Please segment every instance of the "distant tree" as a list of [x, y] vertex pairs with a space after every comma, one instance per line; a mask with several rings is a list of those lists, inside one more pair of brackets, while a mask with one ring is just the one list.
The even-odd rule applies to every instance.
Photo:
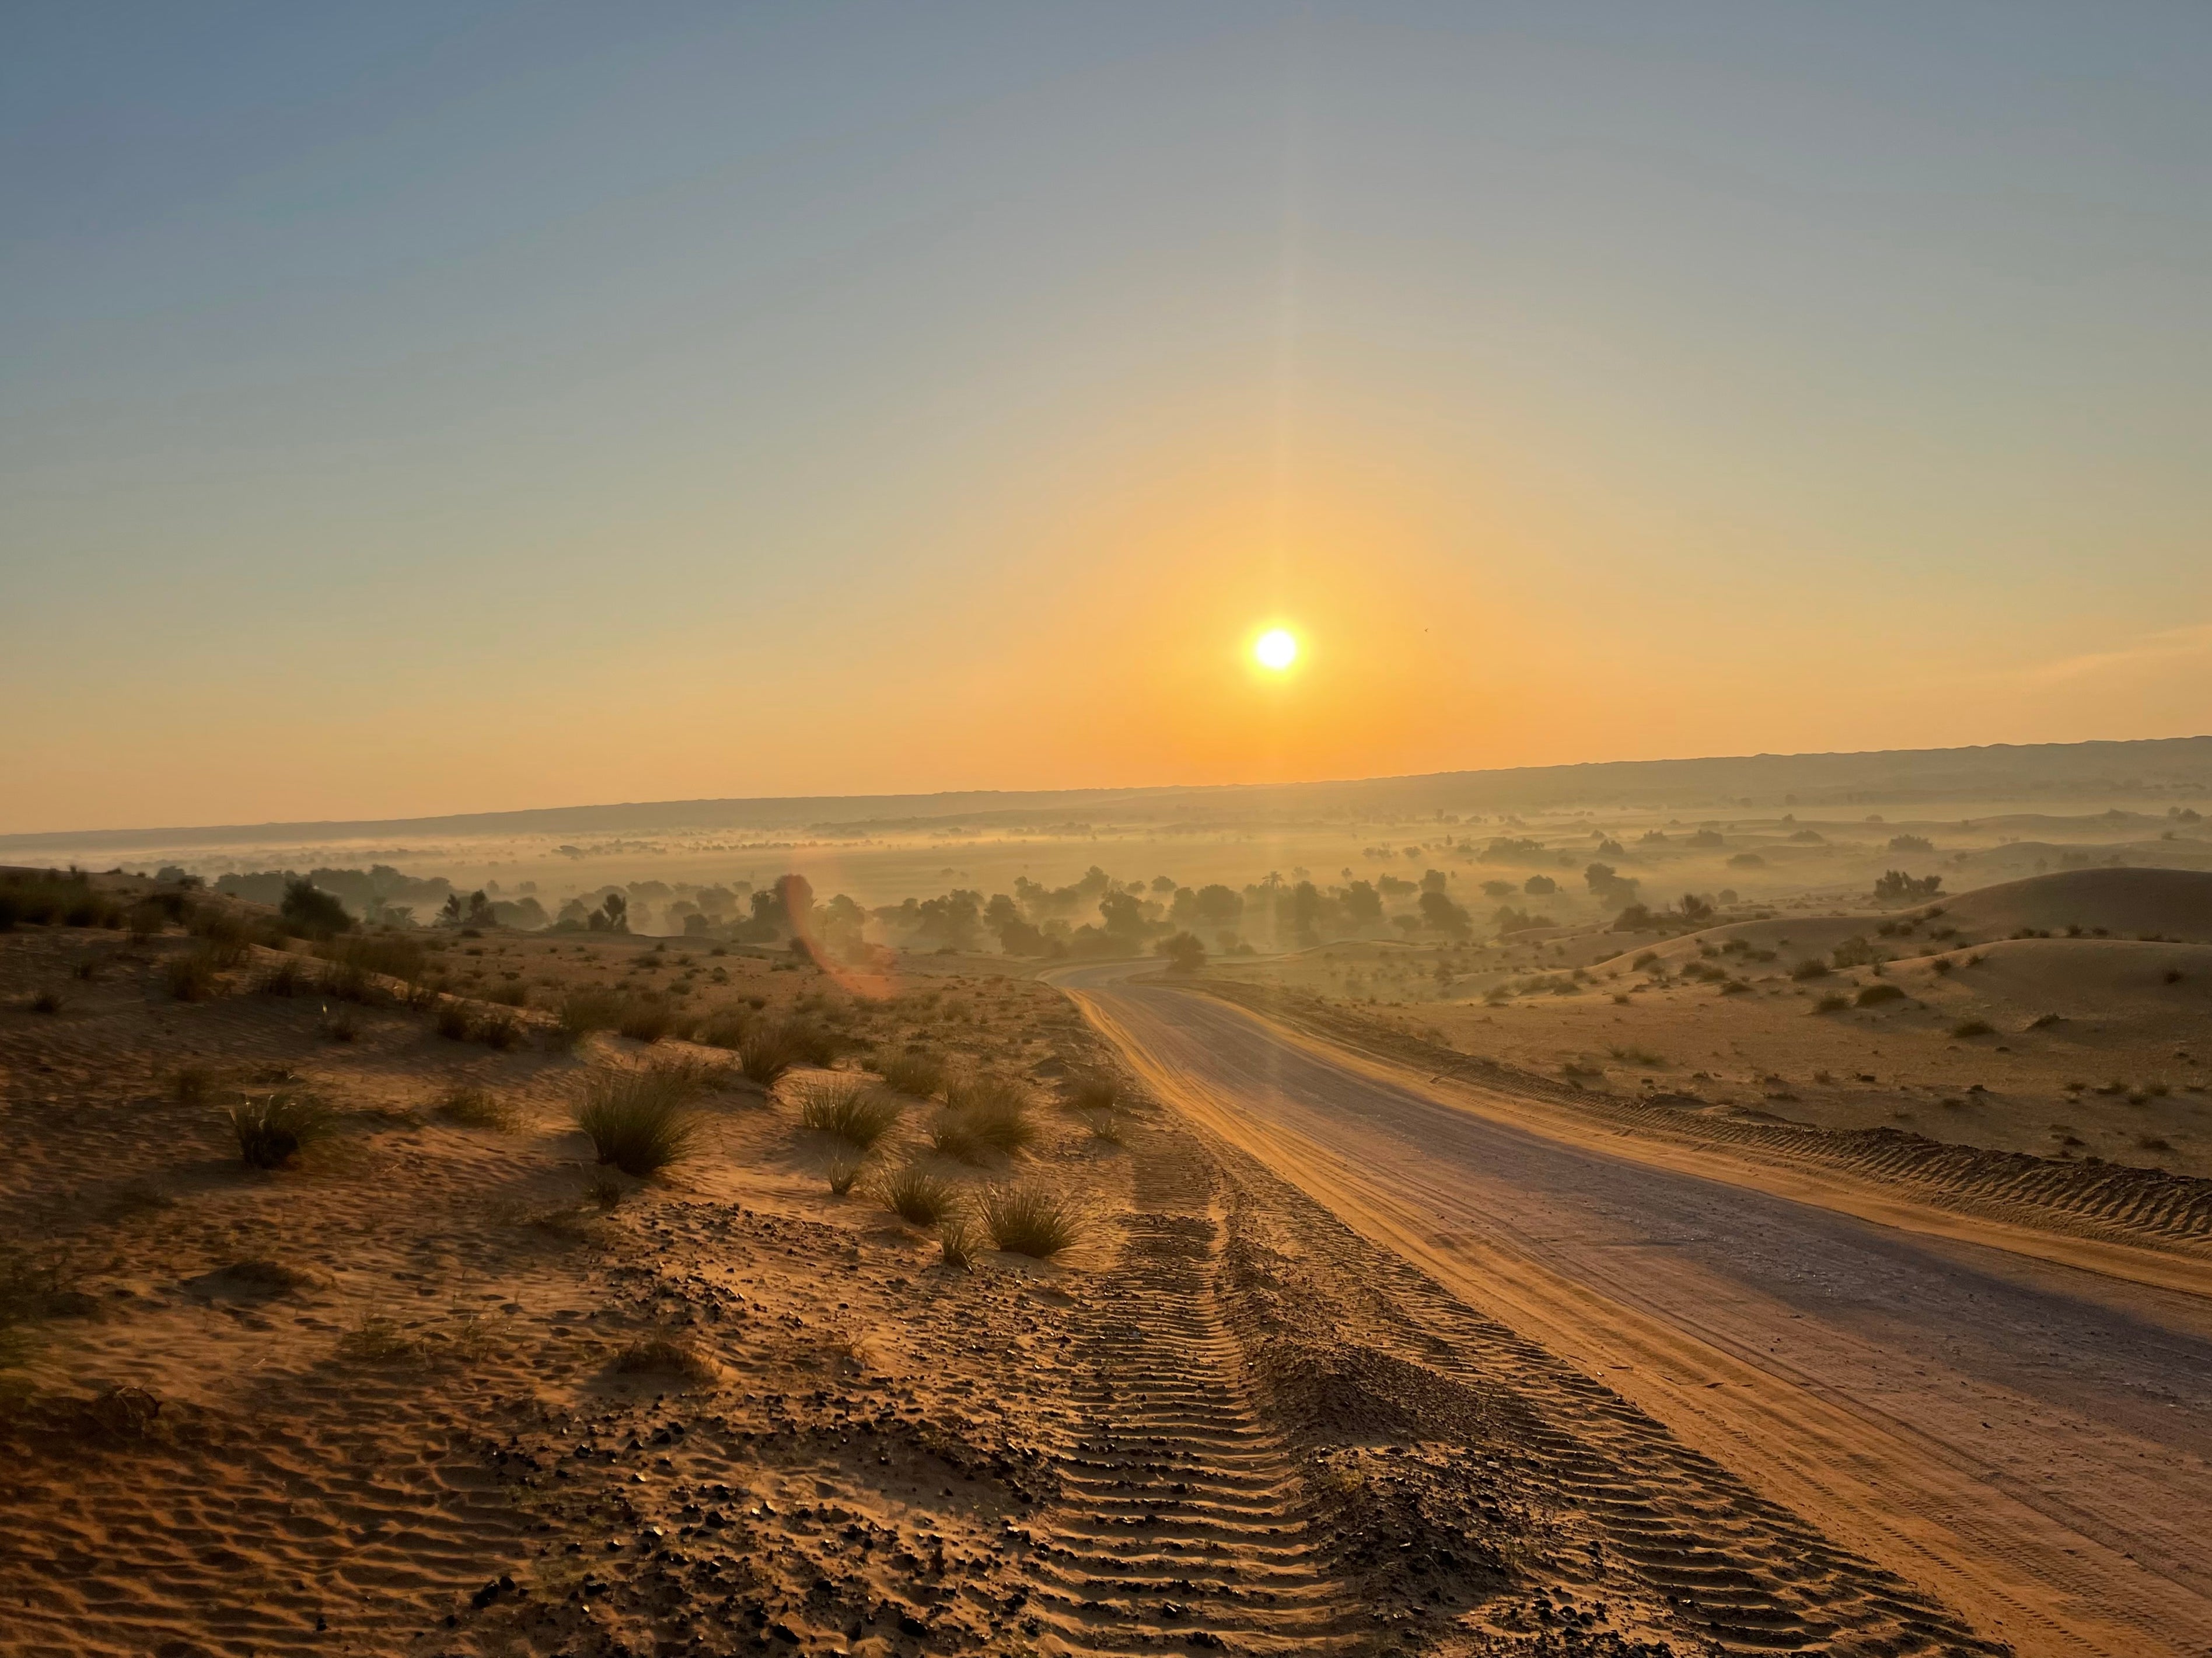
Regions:
[[1194, 896], [1194, 918], [1203, 924], [1217, 927], [1232, 926], [1241, 920], [1244, 908], [1244, 900], [1241, 894], [1224, 885], [1213, 884], [1199, 889]]
[[1512, 883], [1494, 879], [1483, 882], [1481, 890], [1486, 897], [1494, 900], [1501, 900], [1510, 897], [1516, 890]]
[[1932, 853], [1935, 849], [1931, 841], [1922, 836], [1908, 834], [1901, 834], [1890, 839], [1887, 848], [1891, 853]]
[[599, 908], [587, 916], [587, 925], [592, 931], [625, 934], [630, 932], [628, 898], [619, 891], [610, 890], [604, 895]]
[[1583, 871], [1585, 884], [1595, 902], [1607, 907], [1624, 905], [1633, 901], [1638, 884], [1634, 878], [1620, 877], [1612, 865], [1601, 862], [1591, 862]]
[[1678, 911], [1684, 920], [1701, 923], [1711, 919], [1714, 913], [1714, 906], [1709, 900], [1692, 893], [1684, 893]]
[[316, 888], [307, 879], [299, 878], [286, 882], [279, 908], [283, 919], [308, 936], [323, 937], [349, 930], [354, 923], [343, 904], [336, 897]]
[[1165, 958], [1172, 969], [1180, 972], [1194, 972], [1203, 967], [1206, 959], [1206, 951], [1203, 943], [1196, 935], [1188, 931], [1182, 931], [1159, 941], [1155, 947], [1156, 952]]
[[1343, 907], [1347, 919], [1355, 928], [1380, 924], [1383, 914], [1381, 896], [1371, 883], [1361, 879], [1352, 881], [1344, 892]]
[[1874, 890], [1875, 898], [1880, 902], [1909, 902], [1936, 896], [1942, 887], [1942, 875], [1932, 875], [1917, 879], [1902, 871], [1890, 870], [1877, 880]]
[[1536, 875], [1529, 878], [1522, 883], [1522, 890], [1525, 894], [1534, 896], [1547, 896], [1556, 893], [1558, 887], [1556, 881], [1548, 876]]
[[1468, 912], [1442, 891], [1424, 890], [1419, 898], [1419, 914], [1424, 924], [1432, 929], [1444, 933], [1455, 940], [1465, 939], [1472, 930], [1472, 922]]
[[1618, 932], [1634, 932], [1659, 930], [1663, 925], [1647, 906], [1640, 902], [1631, 904], [1623, 908], [1611, 925], [1611, 930]]
[[1099, 899], [1098, 908], [1104, 931], [1109, 936], [1125, 940], [1140, 940], [1147, 932], [1138, 898], [1125, 892], [1109, 891]]

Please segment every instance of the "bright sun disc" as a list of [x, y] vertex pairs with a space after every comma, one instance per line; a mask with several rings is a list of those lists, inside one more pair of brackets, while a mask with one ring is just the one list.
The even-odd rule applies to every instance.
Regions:
[[1261, 665], [1272, 670], [1280, 671], [1287, 668], [1298, 655], [1298, 645], [1294, 636], [1286, 630], [1277, 629], [1263, 634], [1254, 645], [1254, 655]]

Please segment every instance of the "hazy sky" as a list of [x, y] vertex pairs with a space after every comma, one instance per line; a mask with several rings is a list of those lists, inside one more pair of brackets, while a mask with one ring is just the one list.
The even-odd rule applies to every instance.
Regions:
[[[1307, 778], [1619, 757], [2172, 735], [2212, 727], [2212, 6], [2100, 4], [1446, 4], [225, 5], [19, 4], [0, 38], [0, 692], [14, 718], [0, 829], [380, 815], [708, 795]], [[1263, 683], [1244, 652], [1273, 623], [1305, 641], [1298, 669]]]

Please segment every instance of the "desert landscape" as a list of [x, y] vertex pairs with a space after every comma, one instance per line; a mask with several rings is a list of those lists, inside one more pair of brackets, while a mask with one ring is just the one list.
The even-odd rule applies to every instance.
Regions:
[[[204, 854], [155, 844], [106, 872], [22, 866], [0, 875], [0, 1058], [6, 1097], [9, 1649], [41, 1653], [854, 1651], [2185, 1652], [2212, 1613], [2193, 1546], [2205, 1514], [2212, 1185], [2203, 1051], [2212, 999], [2212, 841], [2186, 804], [2052, 811], [1946, 816], [1941, 853], [1897, 844], [1936, 826], [1931, 813], [1683, 815], [1669, 806], [1498, 811], [1494, 774], [1425, 780], [1462, 810], [1220, 799], [1204, 843], [1125, 810], [1114, 841], [963, 835], [960, 869], [1015, 869], [1009, 891], [892, 887], [956, 841], [880, 824], [881, 867], [845, 865], [866, 906], [747, 847], [690, 881], [538, 886], [568, 919], [495, 920], [479, 872], [524, 860], [499, 823], [453, 865], [385, 865], [384, 884], [440, 900], [406, 914], [311, 846], [264, 876], [244, 839]], [[1352, 859], [1324, 885], [1291, 857]], [[651, 835], [685, 841], [679, 806]]]
[[0, 76], [0, 1658], [2212, 1658], [2212, 8], [1294, 0], [788, 5], [106, 0], [8, 8]]

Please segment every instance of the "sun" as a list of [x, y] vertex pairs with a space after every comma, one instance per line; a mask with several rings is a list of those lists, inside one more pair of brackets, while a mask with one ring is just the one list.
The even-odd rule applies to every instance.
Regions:
[[1290, 667], [1299, 655], [1299, 645], [1294, 635], [1285, 629], [1273, 629], [1261, 635], [1253, 647], [1254, 656], [1261, 665], [1273, 671], [1281, 671]]

